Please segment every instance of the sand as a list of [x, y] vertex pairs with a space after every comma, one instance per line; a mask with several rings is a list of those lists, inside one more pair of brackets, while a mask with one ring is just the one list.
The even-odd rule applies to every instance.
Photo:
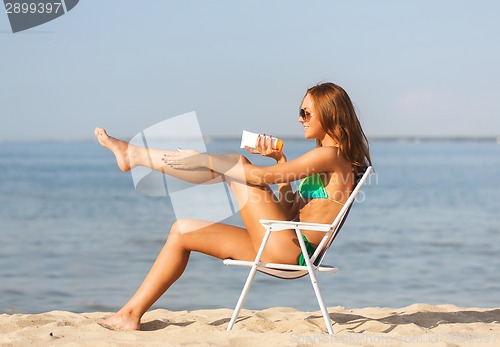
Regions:
[[186, 311], [171, 311], [159, 309], [148, 312], [143, 318], [141, 331], [133, 332], [109, 331], [96, 323], [110, 313], [75, 313], [64, 311], [54, 311], [38, 314], [0, 314], [0, 346], [193, 346], [416, 346], [500, 346], [500, 309], [464, 308], [452, 305], [439, 305], [415, 304], [404, 308], [376, 308], [346, 309], [342, 307], [332, 307], [328, 310], [333, 322], [334, 335], [327, 335], [321, 312], [303, 312], [288, 308], [273, 308], [259, 311], [243, 310], [232, 332], [224, 331], [233, 310], [225, 309]]

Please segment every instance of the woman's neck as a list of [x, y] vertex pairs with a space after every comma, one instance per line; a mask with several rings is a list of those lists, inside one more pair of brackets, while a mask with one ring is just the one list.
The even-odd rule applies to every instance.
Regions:
[[332, 146], [333, 147], [338, 147], [338, 146], [337, 142], [333, 140], [330, 136], [326, 134], [322, 139], [318, 139], [322, 147]]

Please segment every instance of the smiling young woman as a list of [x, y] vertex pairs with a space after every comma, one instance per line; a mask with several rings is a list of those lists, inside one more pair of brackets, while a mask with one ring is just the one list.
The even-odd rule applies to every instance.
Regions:
[[[362, 174], [371, 163], [369, 152], [368, 142], [355, 111], [353, 104], [350, 98], [343, 88], [332, 83], [324, 83], [308, 89], [302, 104], [310, 100], [313, 106], [314, 114], [320, 123], [323, 129], [334, 142], [339, 151], [353, 166], [357, 174]], [[317, 138], [316, 141], [317, 147], [323, 146], [323, 142]]]
[[[305, 139], [316, 139], [316, 148], [289, 162], [283, 152], [272, 148], [269, 142], [258, 140], [254, 149], [247, 148], [250, 153], [270, 157], [277, 161], [275, 165], [265, 167], [254, 165], [243, 155], [230, 155], [220, 156], [188, 150], [166, 150], [137, 147], [109, 136], [103, 128], [96, 128], [95, 134], [100, 144], [114, 152], [120, 170], [127, 171], [137, 166], [144, 166], [192, 183], [208, 184], [221, 182], [222, 176], [232, 189], [238, 203], [245, 228], [226, 224], [186, 219], [176, 221], [171, 229], [166, 242], [146, 278], [131, 299], [116, 313], [101, 323], [107, 328], [123, 330], [140, 330], [140, 319], [149, 308], [182, 274], [187, 264], [191, 250], [201, 252], [222, 259], [254, 260], [265, 231], [259, 222], [260, 219], [281, 220], [292, 219], [307, 222], [332, 223], [360, 176], [371, 163], [368, 144], [349, 96], [341, 87], [332, 83], [323, 83], [308, 89], [301, 103], [299, 121], [303, 126]], [[261, 261], [301, 264], [299, 244], [294, 230], [284, 230], [272, 233]], [[305, 230], [304, 241], [312, 253], [322, 237], [321, 233]], [[302, 180], [298, 190], [294, 192], [289, 183], [298, 180]], [[270, 184], [278, 184], [277, 197], [270, 188]]]

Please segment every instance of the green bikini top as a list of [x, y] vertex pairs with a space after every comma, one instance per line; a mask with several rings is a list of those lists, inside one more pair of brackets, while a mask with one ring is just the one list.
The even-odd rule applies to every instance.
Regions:
[[298, 190], [301, 197], [308, 199], [314, 199], [316, 198], [327, 199], [343, 206], [343, 203], [333, 199], [329, 197], [319, 173], [317, 173], [303, 179], [300, 184]]

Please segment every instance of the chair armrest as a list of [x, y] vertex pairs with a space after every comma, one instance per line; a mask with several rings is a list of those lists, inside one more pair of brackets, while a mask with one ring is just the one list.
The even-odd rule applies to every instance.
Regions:
[[331, 230], [332, 226], [331, 224], [326, 224], [303, 222], [283, 221], [273, 220], [260, 220], [259, 222], [267, 229], [272, 231], [276, 231], [288, 229], [293, 229], [310, 230], [327, 232], [327, 231]]

